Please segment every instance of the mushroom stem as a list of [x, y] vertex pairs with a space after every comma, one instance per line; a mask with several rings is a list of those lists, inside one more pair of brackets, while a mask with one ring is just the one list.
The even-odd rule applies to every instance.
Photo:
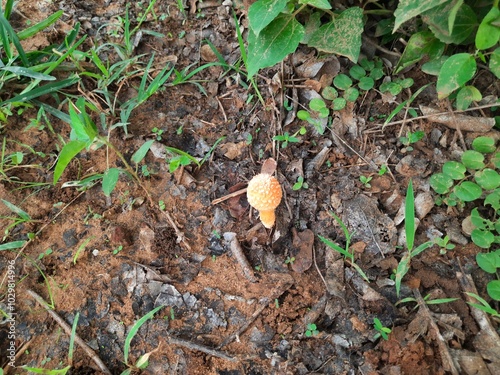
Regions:
[[260, 211], [259, 212], [261, 221], [264, 226], [265, 227], [269, 229], [273, 227], [275, 223], [275, 210], [262, 210]]

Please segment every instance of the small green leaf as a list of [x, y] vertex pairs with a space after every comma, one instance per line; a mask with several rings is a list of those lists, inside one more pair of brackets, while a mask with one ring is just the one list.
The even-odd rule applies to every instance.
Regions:
[[375, 83], [374, 79], [370, 77], [363, 77], [359, 80], [358, 87], [361, 89], [366, 91], [370, 90], [374, 87]]
[[288, 0], [260, 0], [253, 3], [248, 10], [248, 15], [249, 25], [252, 31], [257, 35], [267, 26], [285, 9]]
[[347, 100], [342, 97], [338, 98], [336, 98], [332, 103], [332, 109], [335, 110], [342, 110], [347, 104]]
[[348, 101], [351, 102], [355, 102], [359, 96], [360, 95], [359, 90], [353, 87], [349, 87], [345, 92], [344, 94], [344, 98]]
[[350, 7], [337, 16], [334, 21], [325, 24], [318, 29], [310, 38], [308, 45], [326, 53], [334, 53], [340, 55], [345, 56], [355, 63], [357, 62], [360, 53], [361, 43], [361, 36], [363, 32], [364, 25], [363, 16], [363, 10], [358, 7]]
[[409, 88], [414, 84], [414, 80], [411, 78], [407, 78], [398, 82], [401, 87], [404, 88]]
[[132, 155], [131, 160], [133, 163], [138, 164], [141, 162], [146, 155], [154, 141], [154, 138], [153, 140], [149, 140], [147, 141]]
[[301, 120], [307, 120], [311, 118], [311, 116], [309, 112], [305, 110], [299, 110], [297, 113], [297, 117]]
[[447, 175], [443, 173], [436, 173], [431, 176], [429, 181], [430, 185], [434, 190], [436, 193], [441, 194], [445, 194], [449, 192], [449, 190], [453, 185], [453, 179]]
[[491, 190], [495, 189], [500, 186], [500, 176], [495, 170], [488, 168], [484, 169], [476, 172], [474, 176], [475, 181], [485, 190]]
[[327, 100], [333, 100], [337, 98], [338, 96], [338, 91], [334, 88], [332, 86], [328, 86], [323, 89], [322, 93], [321, 93], [323, 98]]
[[107, 196], [109, 197], [111, 193], [114, 189], [118, 181], [121, 170], [117, 168], [110, 168], [104, 173], [103, 178], [102, 185], [103, 193]]
[[484, 271], [491, 274], [494, 274], [499, 266], [498, 262], [500, 261], [500, 257], [499, 257], [494, 253], [478, 253], [476, 256], [476, 261], [479, 267]]
[[394, 74], [397, 74], [404, 69], [416, 63], [422, 59], [427, 55], [431, 61], [441, 56], [444, 50], [445, 44], [437, 39], [430, 30], [425, 30], [412, 34], [399, 61]]
[[17, 241], [14, 241], [6, 243], [0, 245], [0, 251], [9, 250], [15, 249], [23, 247], [26, 242], [25, 240], [21, 240]]
[[487, 195], [484, 201], [484, 206], [489, 205], [497, 212], [500, 208], [500, 190], [498, 189]]
[[484, 155], [481, 153], [474, 150], [467, 150], [462, 154], [461, 159], [462, 163], [466, 166], [465, 167], [470, 169], [477, 170], [483, 168], [484, 168]]
[[74, 157], [88, 145], [88, 143], [83, 141], [75, 140], [69, 142], [64, 146], [59, 155], [58, 160], [54, 172], [53, 180], [53, 184], [56, 184], [59, 179], [67, 166]]
[[496, 149], [496, 141], [491, 137], [484, 136], [480, 136], [476, 138], [475, 138], [472, 143], [472, 148], [476, 151], [480, 152], [481, 153], [491, 153], [495, 151]]
[[[482, 50], [488, 49], [494, 46], [499, 42], [500, 36], [500, 28], [499, 24], [500, 18], [500, 12], [497, 2], [497, 6], [493, 6], [483, 19], [480, 24], [476, 34], [475, 43], [477, 49]], [[496, 22], [496, 24], [492, 23]]]
[[491, 159], [492, 164], [496, 167], [494, 168], [500, 169], [500, 153], [495, 153]]
[[490, 281], [487, 285], [487, 292], [489, 296], [493, 299], [497, 301], [500, 301], [500, 280], [492, 280], [494, 281]]
[[459, 53], [448, 58], [443, 65], [439, 74], [436, 86], [438, 93], [438, 98], [443, 99], [450, 95], [454, 91], [464, 85], [473, 77], [476, 71], [476, 62], [473, 56], [467, 53]]
[[15, 214], [17, 215], [24, 220], [27, 221], [31, 220], [31, 218], [29, 214], [17, 206], [6, 200], [2, 199], [1, 200], [7, 208]]
[[479, 213], [478, 209], [474, 208], [471, 212], [471, 216], [470, 216], [472, 224], [477, 228], [479, 229], [490, 230], [493, 226], [491, 221], [483, 218]]
[[319, 111], [320, 111], [327, 107], [326, 106], [325, 101], [320, 98], [313, 98], [309, 103], [310, 110]]
[[299, 0], [300, 5], [301, 4], [305, 4], [310, 5], [313, 7], [321, 9], [330, 9], [332, 8], [328, 0]]
[[397, 31], [401, 24], [421, 14], [426, 11], [446, 2], [448, 1], [446, 0], [402, 0], [398, 2], [397, 10], [394, 13], [395, 18], [395, 22], [394, 26], [393, 33]]
[[454, 187], [454, 192], [458, 198], [465, 202], [473, 201], [479, 198], [482, 194], [482, 190], [480, 186], [473, 182], [469, 181], [465, 181], [458, 185]]
[[459, 90], [457, 96], [456, 101], [456, 105], [457, 109], [462, 110], [469, 108], [470, 104], [474, 101], [478, 102], [478, 101], [482, 100], [482, 94], [478, 89], [473, 86], [468, 85], [464, 87]]
[[424, 73], [435, 76], [438, 76], [441, 69], [444, 63], [448, 58], [448, 56], [441, 56], [433, 60], [427, 62], [422, 65], [421, 69]]
[[342, 90], [346, 90], [350, 87], [351, 87], [353, 83], [350, 77], [344, 74], [339, 74], [334, 78], [333, 83], [338, 89]]
[[465, 177], [466, 167], [461, 163], [454, 161], [447, 161], [443, 166], [443, 173], [448, 176], [455, 180], [461, 180]]
[[366, 71], [362, 67], [358, 65], [354, 65], [349, 71], [349, 75], [354, 79], [359, 81], [362, 78], [366, 76]]

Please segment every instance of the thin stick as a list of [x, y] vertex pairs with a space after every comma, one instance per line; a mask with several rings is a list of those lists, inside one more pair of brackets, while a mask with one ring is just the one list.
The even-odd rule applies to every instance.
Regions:
[[[54, 311], [51, 308], [43, 299], [42, 297], [32, 290], [28, 289], [27, 293], [35, 299], [51, 316], [68, 335], [71, 335], [72, 328]], [[104, 374], [111, 375], [111, 373], [107, 367], [97, 355], [79, 336], [75, 334], [74, 340], [86, 353], [95, 363]]]
[[175, 345], [182, 346], [191, 350], [195, 350], [200, 351], [207, 354], [233, 362], [237, 362], [239, 358], [232, 357], [216, 349], [209, 348], [209, 347], [183, 340], [178, 338], [168, 337], [167, 339], [169, 343]]
[[236, 233], [232, 232], [225, 232], [224, 235], [224, 239], [229, 243], [231, 252], [240, 265], [242, 269], [243, 273], [247, 280], [253, 283], [257, 282], [257, 278], [255, 276], [252, 268], [250, 265], [236, 236]]
[[247, 190], [247, 188], [244, 188], [219, 198], [215, 199], [212, 201], [212, 205], [215, 205], [225, 201], [229, 199], [245, 193]]

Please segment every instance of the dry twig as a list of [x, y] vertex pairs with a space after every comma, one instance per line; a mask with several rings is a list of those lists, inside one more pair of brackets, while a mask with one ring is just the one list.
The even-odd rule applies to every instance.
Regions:
[[[54, 311], [51, 308], [43, 299], [42, 297], [32, 290], [28, 289], [27, 293], [31, 296], [44, 308], [66, 333], [66, 334], [71, 335], [72, 328]], [[108, 375], [111, 375], [111, 373], [107, 367], [97, 355], [79, 336], [75, 334], [74, 340], [86, 353], [93, 361], [99, 367], [100, 371]]]

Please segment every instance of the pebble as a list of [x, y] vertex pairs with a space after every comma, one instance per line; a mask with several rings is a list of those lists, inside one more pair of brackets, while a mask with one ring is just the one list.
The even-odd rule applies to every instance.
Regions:
[[74, 246], [78, 243], [78, 239], [76, 237], [76, 230], [73, 228], [69, 229], [68, 229], [63, 232], [63, 240], [65, 244], [65, 246], [69, 248], [70, 247]]

